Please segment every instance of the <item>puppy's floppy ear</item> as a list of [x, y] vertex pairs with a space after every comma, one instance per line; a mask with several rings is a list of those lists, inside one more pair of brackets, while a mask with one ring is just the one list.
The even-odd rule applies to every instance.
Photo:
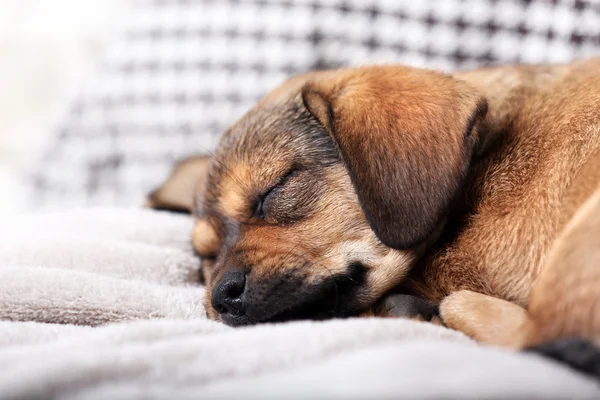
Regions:
[[181, 161], [177, 164], [166, 181], [159, 187], [150, 193], [147, 198], [146, 206], [155, 209], [187, 213], [192, 213], [196, 191], [201, 189], [205, 184], [208, 174], [208, 170], [211, 158], [208, 156], [192, 156]]
[[442, 221], [464, 180], [477, 134], [476, 121], [485, 116], [488, 104], [476, 91], [465, 83], [439, 73], [402, 67], [371, 67], [319, 73], [305, 84], [301, 93], [304, 106], [328, 131], [348, 169], [362, 208], [371, 227], [380, 240], [389, 247], [399, 249], [410, 248], [426, 239]]

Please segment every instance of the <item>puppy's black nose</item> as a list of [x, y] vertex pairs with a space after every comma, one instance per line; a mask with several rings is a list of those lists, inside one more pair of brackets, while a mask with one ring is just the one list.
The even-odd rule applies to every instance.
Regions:
[[233, 316], [240, 316], [244, 314], [244, 305], [241, 296], [244, 291], [246, 280], [246, 274], [244, 270], [239, 268], [234, 268], [226, 271], [222, 276], [220, 280], [213, 289], [211, 299], [212, 307], [220, 314], [229, 314]]

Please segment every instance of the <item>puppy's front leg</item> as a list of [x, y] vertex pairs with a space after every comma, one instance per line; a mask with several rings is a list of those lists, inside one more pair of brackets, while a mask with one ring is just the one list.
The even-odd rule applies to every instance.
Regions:
[[535, 325], [526, 310], [513, 303], [493, 297], [467, 290], [461, 290], [450, 295], [443, 299], [440, 305], [440, 313], [442, 321], [447, 327], [460, 331], [482, 343], [512, 348], [521, 348], [526, 344], [535, 330]]
[[439, 315], [439, 311], [437, 306], [430, 303], [415, 296], [403, 294], [391, 294], [386, 296], [381, 300], [371, 309], [362, 316], [373, 316], [391, 318], [398, 318], [413, 319], [423, 321], [427, 321], [438, 325], [442, 325]]

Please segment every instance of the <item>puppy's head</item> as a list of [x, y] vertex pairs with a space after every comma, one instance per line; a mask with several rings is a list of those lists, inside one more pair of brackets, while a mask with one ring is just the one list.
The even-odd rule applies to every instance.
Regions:
[[[418, 253], [441, 225], [464, 179], [478, 134], [476, 122], [485, 115], [486, 104], [472, 88], [448, 76], [429, 71], [400, 67], [372, 67], [366, 68], [317, 72], [293, 78], [267, 96], [224, 134], [216, 151], [211, 157], [186, 160], [176, 170], [170, 180], [151, 196], [150, 204], [158, 208], [189, 209], [197, 219], [192, 243], [205, 262], [204, 273], [207, 285], [206, 305], [210, 317], [234, 325], [302, 318], [348, 317], [368, 308], [385, 292], [400, 282]], [[188, 183], [195, 180], [199, 183], [195, 189]]]

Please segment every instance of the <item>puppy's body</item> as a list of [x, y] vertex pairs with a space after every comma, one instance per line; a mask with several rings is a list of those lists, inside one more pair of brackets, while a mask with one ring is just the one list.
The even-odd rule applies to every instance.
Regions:
[[[600, 194], [600, 61], [596, 59], [565, 66], [485, 69], [456, 75], [477, 87], [487, 97], [490, 111], [484, 123], [493, 131], [488, 137], [495, 141], [494, 148], [472, 166], [463, 195], [464, 207], [448, 240], [431, 253], [415, 271], [414, 288], [436, 302], [459, 290], [467, 290], [503, 299], [528, 308], [534, 318], [551, 315], [554, 324], [571, 325], [550, 329], [550, 321], [539, 321], [545, 326], [534, 329], [547, 332], [551, 329], [562, 330], [547, 337], [595, 333], [600, 334], [598, 322], [593, 322], [600, 314], [600, 266], [598, 256], [600, 249], [600, 226], [593, 224], [593, 215], [600, 215], [600, 207], [593, 198]], [[532, 344], [540, 340], [541, 332], [527, 333], [527, 339], [508, 327], [520, 320], [515, 329], [532, 329], [527, 316], [516, 309], [505, 317], [511, 322], [504, 326], [489, 299], [474, 300], [469, 292], [448, 298], [442, 308], [443, 317], [452, 325], [486, 341], [506, 340], [515, 345]], [[560, 248], [573, 245], [577, 241], [579, 260], [569, 259], [569, 254], [560, 254]], [[558, 320], [574, 313], [587, 315], [588, 321], [571, 322]], [[483, 316], [493, 313], [496, 325]], [[582, 231], [576, 237], [570, 230]], [[477, 322], [476, 313], [484, 317]], [[573, 298], [580, 298], [574, 305]], [[469, 297], [467, 302], [460, 296]]]
[[457, 290], [466, 289], [484, 293], [508, 300], [523, 306], [527, 304], [530, 287], [539, 274], [550, 248], [560, 232], [582, 203], [596, 189], [596, 184], [590, 185], [588, 181], [600, 183], [597, 173], [592, 166], [596, 161], [600, 147], [600, 62], [594, 61], [569, 66], [545, 67], [525, 67], [486, 69], [455, 75], [479, 88], [488, 100], [489, 111], [484, 123], [491, 132], [487, 136], [494, 142], [491, 149], [472, 165], [463, 195], [463, 210], [457, 211], [458, 227], [455, 237], [427, 259], [422, 276], [429, 296], [437, 301]]
[[[521, 346], [555, 338], [567, 332], [583, 335], [600, 334], [600, 326], [569, 321], [564, 315], [565, 304], [577, 304], [600, 320], [596, 306], [600, 288], [578, 291], [582, 277], [594, 274], [592, 259], [597, 256], [600, 227], [591, 216], [600, 214], [595, 198], [599, 196], [600, 58], [566, 65], [487, 68], [449, 76], [405, 67], [376, 67], [312, 73], [291, 79], [266, 97], [224, 135], [191, 208], [197, 219], [193, 245], [205, 260], [208, 315], [235, 325], [285, 319], [355, 315], [371, 306], [390, 288], [400, 284], [437, 303], [441, 300], [441, 314], [447, 324], [486, 342]], [[389, 306], [372, 308], [409, 316], [428, 309], [420, 303], [396, 297]], [[540, 336], [543, 318], [556, 324], [555, 335]], [[549, 292], [560, 287], [564, 302], [554, 308]], [[577, 263], [563, 263], [574, 247], [583, 255]], [[407, 270], [421, 256], [421, 261], [406, 281]], [[190, 199], [171, 208], [189, 208]], [[444, 226], [441, 238], [430, 248]]]

